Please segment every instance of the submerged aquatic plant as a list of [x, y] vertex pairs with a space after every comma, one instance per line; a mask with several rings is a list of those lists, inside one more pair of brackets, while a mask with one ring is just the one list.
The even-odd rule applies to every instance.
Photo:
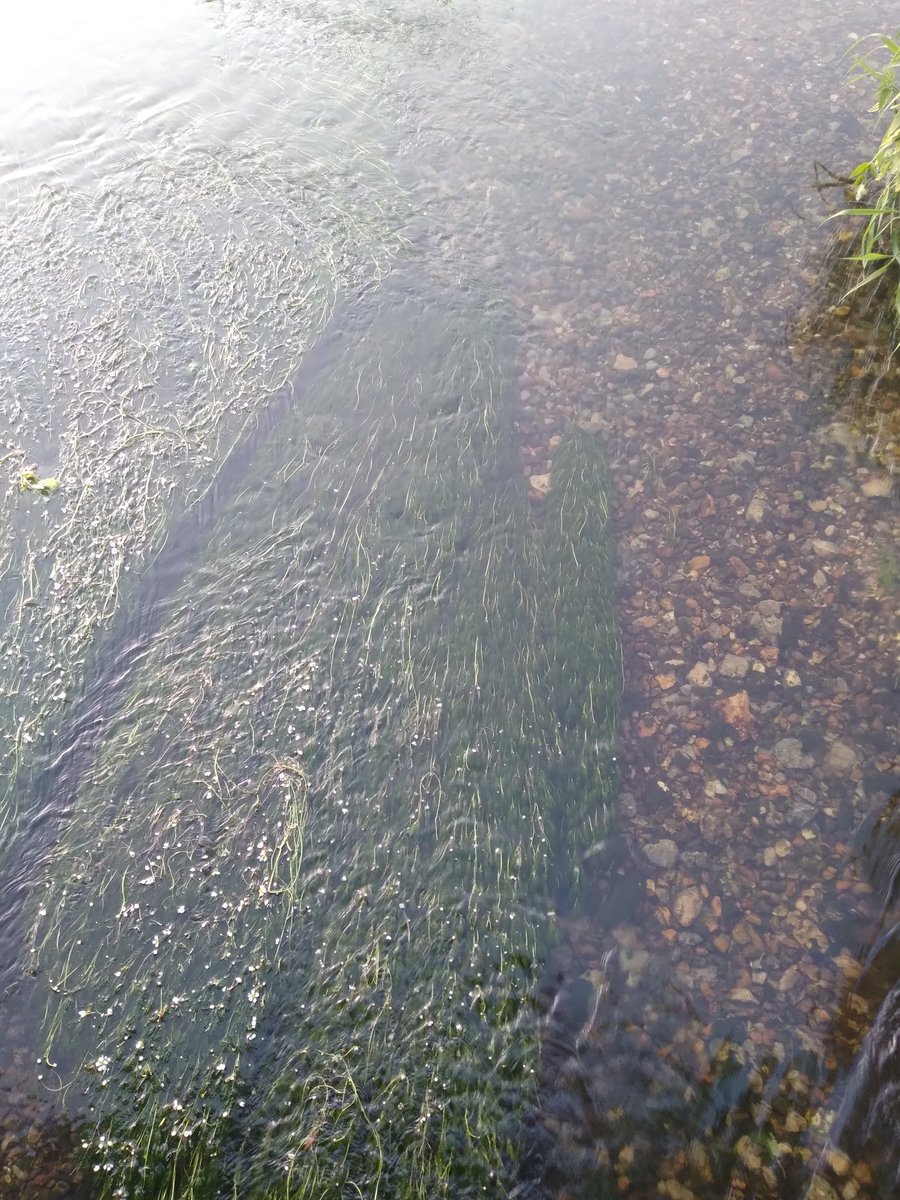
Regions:
[[[385, 160], [373, 81], [357, 69], [303, 61], [296, 37], [283, 30], [270, 44], [268, 80], [285, 71], [277, 104], [246, 102], [262, 123], [233, 143], [219, 138], [214, 115], [197, 112], [193, 135], [158, 139], [157, 128], [134, 127], [124, 111], [114, 118], [109, 137], [143, 148], [103, 200], [73, 179], [35, 180], [6, 196], [0, 239], [0, 343], [21, 348], [0, 361], [0, 429], [10, 450], [0, 460], [14, 462], [0, 482], [0, 605], [8, 617], [0, 629], [0, 722], [0, 872], [16, 873], [18, 853], [37, 854], [28, 814], [20, 807], [41, 753], [63, 720], [64, 700], [79, 694], [98, 633], [114, 621], [129, 583], [154, 557], [169, 533], [168, 519], [218, 483], [224, 461], [295, 369], [340, 300], [382, 277], [404, 242], [399, 230], [408, 218], [409, 202]], [[28, 463], [38, 445], [54, 457], [62, 486], [37, 523], [20, 490], [49, 494], [55, 485]], [[319, 111], [353, 112], [352, 132], [341, 119], [306, 120], [310, 96]], [[11, 984], [21, 963], [0, 963], [0, 990]]]
[[579, 856], [605, 829], [615, 788], [614, 749], [619, 678], [602, 456], [590, 436], [575, 434], [558, 456], [545, 515], [534, 523], [514, 453], [502, 355], [504, 318], [480, 296], [462, 294], [456, 303], [391, 286], [315, 356], [276, 429], [258, 437], [236, 493], [195, 526], [196, 543], [179, 551], [190, 568], [129, 673], [94, 762], [79, 780], [36, 928], [35, 956], [46, 983], [46, 1049], [73, 1112], [84, 1114], [86, 1147], [103, 1196], [179, 1200], [238, 1195], [249, 1200], [326, 1200], [354, 1194], [403, 1200], [499, 1196], [535, 1084], [535, 1035], [530, 996], [556, 904], [576, 888]]

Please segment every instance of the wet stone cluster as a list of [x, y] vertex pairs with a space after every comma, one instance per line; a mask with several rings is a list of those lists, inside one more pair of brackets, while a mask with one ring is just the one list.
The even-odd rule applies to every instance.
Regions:
[[[586, 1179], [635, 1196], [784, 1198], [811, 1187], [818, 1200], [882, 1196], [885, 1184], [864, 1156], [858, 1161], [827, 1139], [855, 1055], [885, 992], [858, 993], [856, 985], [882, 929], [891, 925], [891, 900], [867, 866], [866, 839], [897, 787], [895, 662], [896, 594], [889, 563], [897, 526], [890, 476], [841, 438], [841, 426], [822, 409], [817, 427], [797, 430], [783, 397], [815, 407], [805, 354], [786, 351], [777, 362], [729, 358], [714, 388], [696, 388], [694, 368], [655, 329], [645, 330], [639, 300], [609, 314], [628, 361], [608, 350], [589, 371], [595, 401], [556, 407], [540, 376], [578, 379], [577, 357], [564, 349], [571, 316], [561, 323], [559, 356], [536, 351], [523, 380], [561, 424], [572, 417], [623, 448], [614, 466], [626, 691], [621, 819], [643, 896], [623, 912], [603, 883], [584, 915], [568, 927], [567, 987], [581, 993], [577, 1032], [547, 1077], [546, 1128], [555, 1136], [547, 1174], [553, 1195], [580, 1197]], [[532, 450], [541, 473], [553, 455], [553, 434]], [[627, 409], [641, 394], [648, 399], [638, 420]], [[651, 361], [639, 348], [653, 338]]]
[[[600, 867], [594, 894], [568, 922], [548, 987], [541, 1117], [533, 1138], [548, 1193], [562, 1200], [608, 1193], [679, 1200], [880, 1198], [892, 1193], [883, 1153], [898, 1144], [896, 1128], [881, 1145], [837, 1137], [858, 1054], [893, 982], [873, 976], [872, 953], [897, 918], [896, 899], [872, 857], [898, 784], [896, 500], [889, 436], [896, 411], [891, 368], [857, 332], [871, 324], [858, 310], [837, 312], [828, 235], [811, 236], [773, 200], [778, 164], [734, 174], [732, 113], [714, 105], [723, 64], [741, 97], [742, 128], [773, 129], [799, 162], [815, 140], [826, 156], [853, 155], [835, 104], [831, 143], [813, 106], [785, 120], [744, 80], [738, 54], [651, 4], [642, 11], [646, 37], [663, 27], [671, 41], [667, 88], [693, 97], [693, 105], [670, 103], [644, 165], [651, 184], [617, 208], [616, 180], [565, 177], [570, 147], [557, 145], [559, 222], [533, 255], [534, 271], [520, 295], [525, 334], [521, 372], [523, 463], [536, 506], [545, 503], [557, 439], [572, 420], [598, 434], [612, 455], [625, 685], [620, 833], [630, 849], [617, 887]], [[841, 372], [868, 387], [885, 375], [869, 419], [862, 420]], [[790, 167], [776, 184], [797, 206], [825, 214]], [[618, 118], [625, 130], [648, 99], [646, 92]], [[721, 147], [721, 162], [693, 154], [693, 145]], [[707, 184], [693, 192], [670, 181], [699, 177]], [[708, 62], [706, 77], [687, 66]]]

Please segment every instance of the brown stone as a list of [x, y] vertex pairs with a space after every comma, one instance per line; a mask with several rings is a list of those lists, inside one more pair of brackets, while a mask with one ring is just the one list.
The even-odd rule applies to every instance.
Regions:
[[741, 691], [716, 702], [716, 707], [721, 713], [724, 720], [735, 732], [740, 740], [745, 741], [754, 739], [757, 735], [758, 729], [756, 722], [751, 713], [748, 692]]

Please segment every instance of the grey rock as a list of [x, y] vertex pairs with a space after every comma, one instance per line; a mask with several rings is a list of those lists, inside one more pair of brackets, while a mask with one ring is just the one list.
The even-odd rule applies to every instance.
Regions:
[[761, 493], [757, 492], [752, 498], [745, 511], [745, 515], [748, 520], [755, 523], [760, 523], [764, 518], [766, 511], [765, 499]]
[[760, 594], [759, 589], [752, 577], [738, 585], [737, 590], [739, 594], [750, 600], [754, 600], [758, 598]]
[[781, 766], [790, 769], [810, 769], [814, 764], [814, 760], [811, 755], [804, 753], [801, 742], [794, 738], [782, 738], [774, 745], [774, 755]]
[[675, 842], [670, 839], [662, 839], [644, 847], [644, 853], [650, 862], [662, 868], [672, 868], [679, 858], [679, 850]]
[[709, 671], [705, 664], [701, 663], [697, 663], [687, 674], [688, 681], [695, 686], [700, 687], [707, 687], [711, 686], [712, 679]]
[[783, 623], [781, 616], [776, 615], [767, 615], [757, 612], [750, 615], [749, 622], [761, 639], [770, 643], [776, 643], [782, 635]]
[[732, 654], [726, 654], [723, 659], [719, 667], [719, 674], [727, 678], [742, 679], [747, 673], [750, 667], [750, 659], [746, 657]]
[[829, 748], [826, 758], [826, 766], [833, 774], [849, 774], [857, 766], [858, 758], [855, 750], [845, 742], [835, 741]]

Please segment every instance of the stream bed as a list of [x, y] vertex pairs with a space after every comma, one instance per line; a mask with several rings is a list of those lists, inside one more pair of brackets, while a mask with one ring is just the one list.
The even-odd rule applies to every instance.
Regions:
[[896, 1190], [898, 964], [896, 375], [873, 304], [843, 304], [842, 227], [822, 225], [841, 195], [814, 187], [818, 163], [842, 174], [869, 150], [868, 97], [844, 84], [853, 37], [890, 26], [888, 6], [751, 2], [726, 15], [707, 3], [477, 3], [473, 0], [85, 3], [76, 14], [50, 0], [16, 16], [0, 56], [0, 733], [0, 1198], [149, 1200], [669, 1196], [671, 1200], [876, 1200]]

